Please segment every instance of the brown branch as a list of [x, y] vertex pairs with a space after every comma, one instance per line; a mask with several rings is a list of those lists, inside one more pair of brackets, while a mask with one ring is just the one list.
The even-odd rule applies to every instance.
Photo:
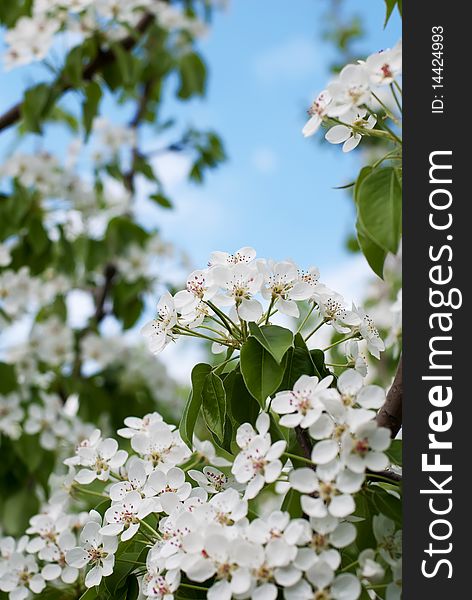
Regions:
[[302, 450], [304, 457], [311, 460], [312, 445], [306, 431], [299, 426], [296, 426], [295, 431], [297, 440]]
[[[96, 57], [83, 69], [82, 78], [86, 81], [92, 80], [96, 73], [97, 73], [115, 60], [115, 54], [111, 48], [106, 50], [99, 50]], [[146, 13], [137, 24], [134, 32], [121, 40], [120, 45], [124, 51], [130, 52], [137, 44], [139, 40], [139, 34], [143, 34], [154, 21], [154, 14]], [[21, 112], [22, 102], [19, 102], [0, 116], [0, 131], [4, 130], [13, 125], [21, 118]], [[64, 93], [73, 88], [71, 83], [66, 81], [59, 81], [60, 93]]]
[[379, 411], [376, 417], [377, 425], [389, 428], [391, 432], [391, 437], [394, 438], [402, 426], [402, 410], [403, 388], [402, 365], [402, 358], [400, 358], [396, 374], [390, 389], [387, 394], [385, 403]]
[[113, 280], [117, 272], [116, 267], [112, 264], [106, 264], [104, 271], [104, 282], [102, 286], [97, 290], [96, 299], [96, 307], [94, 315], [94, 319], [96, 324], [98, 325], [106, 315], [105, 307], [105, 303], [108, 296], [110, 292], [112, 286]]
[[393, 482], [402, 482], [402, 475], [393, 471], [389, 469], [389, 470], [382, 471], [378, 472], [367, 470], [366, 474], [366, 478], [372, 480], [374, 483], [379, 481], [376, 475], [383, 477], [392, 481]]

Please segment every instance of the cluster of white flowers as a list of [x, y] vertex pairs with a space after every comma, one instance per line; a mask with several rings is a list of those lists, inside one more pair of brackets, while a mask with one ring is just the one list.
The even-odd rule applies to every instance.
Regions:
[[[42, 592], [46, 585], [71, 584], [80, 577], [86, 587], [94, 587], [113, 572], [118, 545], [136, 536], [147, 547], [146, 572], [139, 577], [142, 595], [148, 599], [171, 600], [182, 582], [182, 575], [195, 584], [205, 584], [209, 600], [232, 599], [276, 600], [281, 589], [286, 600], [321, 599], [357, 600], [363, 583], [367, 585], [382, 579], [389, 568], [395, 575], [389, 598], [400, 599], [399, 574], [402, 540], [391, 521], [380, 514], [373, 524], [378, 547], [362, 551], [355, 571], [343, 572], [341, 551], [356, 539], [356, 528], [350, 517], [355, 509], [354, 496], [363, 486], [367, 472], [383, 470], [389, 465], [385, 452], [390, 442], [389, 431], [376, 425], [374, 411], [384, 402], [385, 392], [377, 386], [364, 385], [362, 376], [351, 368], [338, 377], [337, 388], [330, 387], [333, 378], [300, 377], [293, 389], [277, 393], [270, 406], [273, 415], [281, 414], [280, 427], [301, 427], [314, 447], [308, 467], [296, 468], [283, 440], [272, 442], [269, 412], [261, 412], [254, 427], [246, 422], [237, 429], [236, 442], [240, 450], [232, 462], [217, 456], [212, 443], [195, 440], [193, 452], [184, 444], [178, 431], [155, 412], [140, 418], [129, 416], [117, 434], [129, 441], [132, 453], [120, 449], [117, 440], [103, 437], [98, 428], [76, 442], [75, 454], [64, 461], [71, 471], [63, 478], [55, 478], [54, 493], [39, 515], [32, 517], [25, 536], [18, 541], [8, 538], [1, 539], [0, 589], [10, 593], [11, 600]], [[248, 501], [257, 497], [267, 486], [276, 483], [282, 496], [294, 490], [300, 493], [300, 504], [306, 518], [294, 518], [279, 508], [259, 517], [250, 514]], [[71, 497], [89, 493], [86, 486], [98, 480], [104, 488], [98, 495], [111, 502], [102, 515], [93, 510], [88, 514], [71, 512]], [[31, 410], [28, 419], [35, 430], [49, 419], [48, 410], [54, 412], [53, 399], [41, 413]], [[46, 438], [51, 434], [50, 426], [40, 434]]]
[[[392, 543], [382, 539], [393, 535], [393, 524], [384, 519], [378, 526], [379, 547], [363, 554], [357, 574], [338, 572], [341, 562], [340, 550], [355, 541], [356, 529], [349, 517], [354, 511], [353, 494], [359, 491], [364, 481], [366, 469], [382, 469], [389, 464], [383, 452], [389, 445], [389, 434], [364, 415], [382, 400], [382, 391], [372, 386], [363, 387], [354, 371], [348, 371], [336, 390], [326, 387], [329, 382], [299, 381], [292, 392], [283, 392], [274, 399], [274, 408], [288, 414], [289, 396], [297, 399], [296, 410], [304, 412], [303, 406], [324, 402], [318, 419], [310, 418], [306, 425], [315, 441], [311, 467], [295, 469], [284, 456], [285, 441], [272, 442], [269, 430], [269, 414], [263, 412], [258, 417], [255, 430], [248, 422], [238, 428], [237, 441], [240, 450], [232, 466], [233, 479], [216, 467], [190, 468], [201, 464], [202, 444], [196, 445], [197, 462], [189, 460], [191, 453], [176, 430], [165, 423], [157, 412], [141, 418], [130, 417], [118, 433], [130, 441], [134, 453], [130, 457], [113, 438], [102, 439], [99, 429], [77, 446], [76, 454], [65, 461], [73, 470], [68, 477], [69, 488], [88, 484], [97, 479], [105, 482], [104, 496], [112, 501], [102, 517], [93, 510], [80, 535], [78, 545], [73, 545], [67, 519], [50, 521], [45, 517], [33, 517], [28, 532], [40, 535], [25, 544], [26, 552], [38, 552], [38, 558], [55, 563], [60, 562], [57, 540], [68, 530], [67, 541], [60, 548], [63, 570], [49, 564], [41, 569], [32, 560], [28, 571], [48, 580], [76, 576], [76, 569], [86, 568], [85, 585], [90, 588], [112, 573], [119, 540], [125, 541], [137, 535], [148, 542], [147, 571], [141, 579], [141, 591], [146, 598], [171, 600], [181, 583], [182, 574], [195, 583], [209, 582], [207, 597], [211, 600], [223, 598], [252, 598], [256, 600], [275, 600], [280, 588], [288, 600], [316, 597], [355, 600], [360, 596], [361, 581], [374, 581], [389, 565], [397, 567], [399, 548], [398, 539], [392, 557]], [[301, 505], [308, 518], [291, 518], [288, 512], [277, 510], [249, 521], [248, 500], [256, 497], [267, 484], [288, 480], [288, 486], [301, 492]], [[317, 450], [337, 428], [336, 451]], [[206, 456], [213, 462], [215, 455], [213, 448]], [[355, 412], [363, 413], [361, 418], [352, 417]], [[223, 459], [218, 459], [220, 465], [230, 465]], [[54, 552], [41, 549], [53, 545]]]
[[156, 279], [159, 273], [163, 271], [164, 261], [172, 260], [174, 257], [173, 247], [169, 244], [165, 242], [158, 236], [153, 236], [142, 246], [135, 244], [129, 246], [123, 254], [116, 259], [116, 266], [122, 278], [129, 283], [133, 283], [140, 279], [144, 279], [150, 281]]
[[128, 35], [130, 30], [134, 28], [146, 14], [153, 14], [160, 26], [170, 31], [187, 32], [194, 37], [205, 33], [205, 26], [196, 18], [188, 16], [166, 2], [159, 0], [101, 0], [97, 2], [92, 0], [33, 0], [31, 16], [20, 17], [12, 28], [6, 32], [5, 37], [7, 48], [4, 58], [5, 68], [10, 69], [46, 58], [54, 44], [57, 34], [65, 31], [74, 36], [75, 43], [80, 43], [93, 35], [100, 34], [105, 42], [115, 41]]
[[67, 552], [77, 545], [77, 534], [91, 516], [86, 512], [73, 513], [69, 511], [69, 495], [52, 497], [49, 503], [42, 506], [41, 512], [31, 518], [26, 534], [17, 540], [10, 536], [0, 538], [0, 590], [9, 593], [10, 600], [24, 600], [34, 594], [40, 594], [49, 582], [56, 581], [66, 585], [74, 584], [79, 576], [79, 570], [67, 564], [65, 558]]
[[[115, 182], [112, 192], [106, 194], [99, 200], [93, 186], [75, 173], [73, 164], [62, 165], [57, 158], [46, 152], [40, 152], [32, 154], [19, 152], [6, 159], [0, 168], [0, 178], [6, 177], [15, 179], [25, 188], [32, 189], [41, 196], [43, 208], [55, 216], [48, 219], [47, 225], [51, 226], [63, 222], [68, 239], [72, 239], [84, 230], [84, 224], [88, 218], [95, 216], [98, 210], [102, 214], [107, 210], [111, 216], [122, 213], [127, 209], [129, 201], [129, 194], [124, 187]], [[70, 156], [66, 162], [70, 162]]]
[[22, 434], [38, 436], [39, 445], [46, 450], [55, 451], [60, 456], [69, 453], [71, 449], [82, 440], [88, 437], [94, 429], [92, 425], [84, 422], [69, 408], [71, 404], [65, 403], [55, 394], [38, 391], [36, 401], [24, 404], [22, 390], [4, 396], [0, 396], [0, 434], [12, 439], [18, 439]]
[[309, 112], [310, 117], [303, 129], [304, 136], [310, 136], [316, 133], [323, 122], [338, 122], [329, 129], [325, 136], [328, 142], [335, 144], [343, 143], [343, 151], [348, 152], [352, 150], [359, 144], [363, 135], [367, 135], [376, 125], [377, 118], [372, 109], [379, 105], [391, 114], [390, 110], [379, 96], [383, 86], [393, 86], [398, 84], [398, 79], [402, 71], [402, 46], [400, 40], [394, 48], [380, 51], [373, 54], [364, 61], [360, 61], [356, 64], [346, 65], [335, 79], [319, 94], [310, 107]]
[[[199, 336], [213, 341], [213, 351], [218, 352], [228, 348], [238, 349], [247, 336], [247, 323], [267, 324], [278, 313], [295, 319], [301, 314], [297, 302], [309, 302], [310, 308], [309, 315], [315, 318], [318, 314], [319, 326], [330, 323], [338, 333], [348, 335], [345, 339], [355, 341], [364, 340], [370, 353], [377, 358], [385, 347], [371, 318], [360, 308], [347, 306], [342, 296], [320, 282], [319, 269], [311, 266], [306, 272], [291, 261], [276, 261], [256, 258], [256, 250], [246, 246], [233, 254], [218, 251], [211, 254], [208, 268], [194, 271], [188, 276], [186, 289], [179, 291], [173, 296], [168, 292], [163, 295], [157, 304], [157, 317], [143, 326], [142, 333], [148, 340], [150, 350], [156, 354], [181, 335]], [[350, 343], [350, 352], [357, 355], [357, 351]]]
[[0, 177], [6, 177], [16, 179], [23, 187], [33, 189], [43, 197], [51, 199], [61, 199], [61, 201], [69, 201], [73, 207], [84, 208], [93, 204], [95, 197], [93, 190], [81, 179], [69, 169], [65, 169], [56, 157], [47, 152], [29, 153], [18, 152], [6, 159], [0, 169]]
[[0, 308], [8, 317], [17, 319], [30, 311], [38, 310], [39, 307], [47, 305], [58, 295], [63, 293], [70, 288], [70, 284], [68, 280], [65, 276], [48, 271], [39, 276], [32, 276], [29, 271], [28, 267], [22, 267], [17, 271], [7, 269], [0, 272]]

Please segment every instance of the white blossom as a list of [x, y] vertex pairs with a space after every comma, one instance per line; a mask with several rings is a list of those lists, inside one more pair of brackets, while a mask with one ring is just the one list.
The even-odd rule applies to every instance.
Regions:
[[90, 515], [91, 520], [86, 523], [80, 535], [79, 541], [79, 545], [67, 551], [66, 556], [66, 560], [69, 566], [80, 569], [88, 565], [91, 567], [85, 578], [85, 585], [89, 588], [99, 585], [103, 577], [109, 576], [113, 571], [115, 559], [114, 555], [118, 546], [118, 538], [115, 536], [106, 536], [101, 534], [100, 531], [102, 524], [100, 515], [95, 511], [91, 511]]

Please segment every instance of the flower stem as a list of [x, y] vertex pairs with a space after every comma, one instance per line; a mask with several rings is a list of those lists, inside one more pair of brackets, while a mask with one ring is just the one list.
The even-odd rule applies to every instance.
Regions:
[[[150, 525], [145, 521], [141, 519], [140, 524], [144, 526], [145, 529], [153, 536], [154, 540], [151, 541], [155, 541], [156, 538], [160, 538], [161, 537], [159, 533]], [[145, 531], [141, 531], [145, 536], [146, 537], [147, 537], [144, 532]]]
[[374, 169], [379, 166], [382, 162], [391, 158], [401, 158], [401, 156], [397, 154], [397, 149], [395, 149], [385, 155], [379, 159], [372, 165], [372, 169]]
[[177, 333], [191, 337], [198, 337], [204, 339], [224, 345], [228, 347], [234, 347], [229, 343], [223, 338], [218, 339], [205, 335], [205, 334], [182, 327], [176, 326]]
[[129, 560], [118, 557], [119, 558], [115, 558], [116, 561], [123, 562], [136, 565], [145, 565], [145, 563], [143, 562]]
[[268, 325], [271, 311], [274, 304], [274, 297], [272, 297], [268, 308], [267, 313], [265, 320], [265, 325]]
[[311, 332], [305, 339], [305, 343], [306, 342], [328, 321], [325, 319], [323, 319]]
[[[385, 111], [386, 115], [396, 124], [400, 124], [397, 118], [383, 101], [373, 92], [372, 91], [372, 95]], [[371, 112], [369, 108], [369, 112]]]
[[201, 591], [208, 591], [208, 588], [202, 586], [192, 585], [194, 584], [181, 583], [180, 586], [186, 589], [191, 589]]
[[342, 568], [340, 572], [344, 572], [347, 571], [358, 564], [359, 561], [357, 560], [353, 562], [348, 564], [346, 567]]
[[381, 481], [386, 482], [393, 485], [400, 485], [400, 482], [382, 475], [376, 474], [378, 473], [373, 473], [369, 471], [370, 472], [366, 473], [366, 478], [369, 479], [377, 479]]
[[108, 498], [110, 497], [105, 494], [97, 492], [92, 491], [75, 484], [73, 484], [72, 487], [79, 492], [92, 496], [96, 497], [110, 499]]
[[395, 86], [394, 88], [393, 84], [390, 84], [390, 89], [396, 104], [400, 112], [401, 115], [402, 113], [402, 107], [398, 97], [395, 91]]
[[[225, 323], [229, 323], [236, 331], [240, 331], [239, 327], [233, 322], [231, 318], [222, 311], [215, 305], [211, 302], [210, 301], [206, 301], [206, 303]], [[230, 332], [231, 331], [231, 327], [229, 327]]]
[[297, 329], [297, 333], [300, 333], [307, 322], [309, 318], [313, 312], [318, 303], [314, 302], [313, 303], [313, 304], [309, 311], [308, 310], [307, 314]]
[[315, 465], [315, 463], [309, 459], [302, 456], [299, 456], [291, 453], [285, 452], [282, 454], [288, 458], [289, 458], [302, 461], [306, 463], [311, 465]]
[[349, 336], [337, 341], [323, 349], [323, 352], [325, 352], [338, 345], [342, 343], [351, 339], [357, 338], [359, 336], [356, 334], [352, 334], [354, 335]]

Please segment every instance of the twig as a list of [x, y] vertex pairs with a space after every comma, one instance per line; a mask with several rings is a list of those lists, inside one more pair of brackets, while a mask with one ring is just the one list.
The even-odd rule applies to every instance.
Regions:
[[402, 366], [402, 358], [400, 358], [396, 373], [391, 387], [387, 394], [386, 401], [376, 416], [376, 420], [379, 426], [390, 428], [392, 439], [396, 436], [402, 425], [402, 409], [403, 389]]
[[110, 263], [105, 266], [104, 273], [104, 282], [102, 286], [97, 289], [96, 296], [96, 307], [94, 315], [94, 319], [97, 325], [101, 322], [106, 315], [105, 307], [105, 303], [111, 289], [115, 275], [117, 274], [117, 270], [115, 266]]
[[299, 444], [306, 459], [311, 460], [312, 449], [312, 445], [309, 437], [307, 431], [303, 430], [299, 425], [295, 429], [296, 437]]

